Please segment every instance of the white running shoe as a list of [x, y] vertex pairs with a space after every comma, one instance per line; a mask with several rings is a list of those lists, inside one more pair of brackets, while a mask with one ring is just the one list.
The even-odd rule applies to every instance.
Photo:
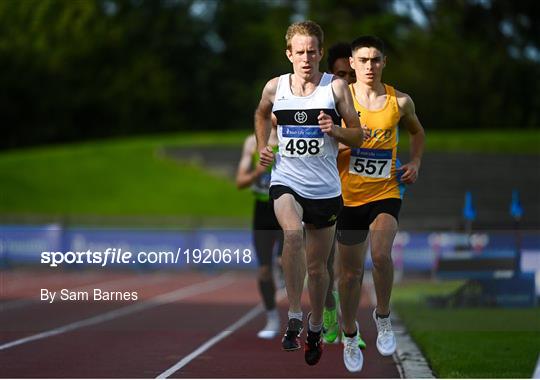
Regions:
[[357, 334], [354, 337], [350, 338], [344, 335], [342, 336], [343, 350], [343, 360], [346, 367], [348, 371], [353, 372], [358, 372], [362, 370], [363, 364], [363, 355], [361, 350], [359, 347], [359, 332], [358, 323], [356, 323]]
[[373, 318], [376, 324], [377, 329], [378, 333], [376, 343], [377, 348], [380, 354], [384, 356], [390, 356], [395, 352], [397, 344], [396, 343], [396, 339], [392, 327], [390, 317], [386, 318], [377, 318], [376, 313], [376, 309], [373, 312]]
[[273, 339], [279, 334], [280, 330], [280, 321], [279, 316], [276, 310], [272, 311], [273, 312], [268, 312], [267, 317], [267, 322], [265, 326], [262, 330], [258, 332], [257, 336], [262, 339]]

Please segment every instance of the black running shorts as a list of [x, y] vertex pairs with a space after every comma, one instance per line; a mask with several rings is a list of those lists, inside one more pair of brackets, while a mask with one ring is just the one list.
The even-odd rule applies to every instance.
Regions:
[[369, 230], [369, 226], [379, 214], [386, 213], [391, 215], [398, 221], [401, 204], [401, 199], [395, 198], [389, 198], [368, 203], [360, 206], [352, 207], [344, 207], [339, 215], [337, 223], [337, 239], [339, 243], [346, 245], [353, 245], [361, 243], [366, 240]]
[[273, 206], [270, 201], [265, 202], [265, 201], [256, 200], [254, 205], [253, 226], [253, 233], [252, 237], [259, 266], [272, 266], [274, 252], [277, 251], [277, 255], [280, 256], [281, 254], [283, 243], [283, 234], [280, 226], [276, 218], [273, 210]]
[[254, 208], [253, 223], [253, 230], [280, 230], [281, 228], [276, 218], [274, 213], [273, 206], [270, 201], [255, 200]]
[[328, 227], [333, 225], [336, 223], [337, 217], [343, 206], [343, 203], [341, 195], [333, 198], [315, 199], [310, 199], [302, 197], [289, 187], [281, 185], [274, 185], [270, 187], [270, 196], [272, 200], [276, 200], [285, 193], [291, 194], [303, 209], [303, 222], [305, 223], [314, 225], [316, 229]]

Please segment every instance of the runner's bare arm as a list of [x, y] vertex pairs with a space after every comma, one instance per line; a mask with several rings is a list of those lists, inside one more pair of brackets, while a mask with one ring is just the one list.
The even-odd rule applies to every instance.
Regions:
[[278, 78], [274, 78], [268, 81], [263, 90], [260, 102], [255, 112], [255, 132], [257, 143], [257, 149], [260, 154], [260, 163], [264, 166], [268, 166], [272, 163], [274, 156], [270, 147], [268, 147], [268, 141], [272, 125], [271, 117], [273, 104], [277, 88]]
[[266, 169], [260, 165], [257, 165], [253, 171], [251, 167], [252, 165], [252, 159], [253, 155], [257, 148], [256, 143], [256, 139], [254, 135], [251, 135], [246, 138], [243, 149], [241, 158], [238, 165], [236, 177], [236, 184], [239, 190], [247, 187], [253, 184], [259, 175], [263, 173]]
[[409, 95], [396, 91], [396, 95], [398, 99], [398, 104], [402, 115], [400, 121], [403, 126], [407, 129], [410, 137], [410, 161], [406, 164], [397, 169], [403, 171], [401, 181], [407, 184], [412, 184], [417, 180], [425, 143], [425, 132], [416, 114], [414, 102], [412, 100]]
[[319, 123], [322, 131], [332, 136], [339, 142], [349, 146], [359, 147], [362, 143], [363, 137], [363, 132], [361, 128], [358, 116], [355, 110], [352, 98], [346, 81], [340, 78], [334, 78], [332, 82], [332, 88], [334, 95], [337, 110], [346, 124], [347, 128], [343, 128], [334, 124], [330, 116], [321, 111], [319, 118]]

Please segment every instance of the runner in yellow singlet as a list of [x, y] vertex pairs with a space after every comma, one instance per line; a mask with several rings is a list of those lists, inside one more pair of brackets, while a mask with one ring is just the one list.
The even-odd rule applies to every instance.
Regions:
[[[424, 146], [424, 130], [416, 114], [414, 104], [410, 96], [382, 82], [382, 73], [386, 63], [384, 43], [375, 36], [364, 36], [356, 39], [351, 45], [352, 56], [350, 60], [351, 67], [355, 70], [357, 82], [349, 86], [364, 133], [364, 142], [360, 148], [339, 147], [338, 166], [341, 178], [344, 207], [338, 218], [337, 235], [340, 267], [339, 288], [342, 316], [342, 328], [344, 332], [344, 361], [347, 368], [354, 366], [361, 354], [357, 344], [358, 326], [356, 318], [360, 297], [368, 235], [373, 265], [373, 277], [377, 301], [373, 315], [378, 331], [376, 346], [381, 355], [392, 355], [396, 349], [396, 340], [391, 326], [389, 305], [393, 281], [393, 265], [391, 255], [392, 244], [398, 229], [398, 218], [405, 185], [414, 183], [417, 178]], [[397, 158], [398, 124], [405, 128], [410, 136], [410, 161], [402, 166]]]
[[[340, 332], [337, 312], [339, 301], [337, 291], [334, 291], [334, 282], [338, 275], [338, 265], [334, 265], [336, 254], [336, 243], [334, 239], [327, 265], [329, 277], [329, 284], [326, 297], [323, 314], [323, 339], [325, 343], [332, 343], [337, 342]], [[350, 65], [349, 58], [351, 54], [350, 44], [345, 42], [340, 42], [331, 46], [328, 50], [328, 56], [327, 60], [328, 72], [346, 80], [349, 85], [356, 81], [356, 76], [354, 70]], [[360, 348], [365, 349], [367, 344], [359, 336], [359, 344]]]

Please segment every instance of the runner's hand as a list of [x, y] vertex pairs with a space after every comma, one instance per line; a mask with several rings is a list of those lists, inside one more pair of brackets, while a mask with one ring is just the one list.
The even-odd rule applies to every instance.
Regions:
[[366, 125], [361, 126], [361, 127], [363, 131], [363, 141], [369, 141], [367, 140], [371, 139], [371, 132], [367, 126], [368, 125]]
[[406, 164], [401, 166], [400, 167], [396, 169], [404, 172], [403, 173], [401, 177], [401, 182], [405, 183], [406, 184], [411, 184], [415, 183], [418, 177], [418, 174], [419, 164], [414, 162], [410, 162]]
[[334, 132], [335, 125], [334, 125], [332, 117], [321, 110], [319, 115], [318, 116], [318, 122], [322, 132], [328, 134], [329, 136], [333, 136]]
[[274, 154], [271, 146], [268, 145], [261, 150], [260, 149], [259, 155], [260, 157], [259, 162], [263, 167], [267, 167], [271, 165], [274, 159]]

